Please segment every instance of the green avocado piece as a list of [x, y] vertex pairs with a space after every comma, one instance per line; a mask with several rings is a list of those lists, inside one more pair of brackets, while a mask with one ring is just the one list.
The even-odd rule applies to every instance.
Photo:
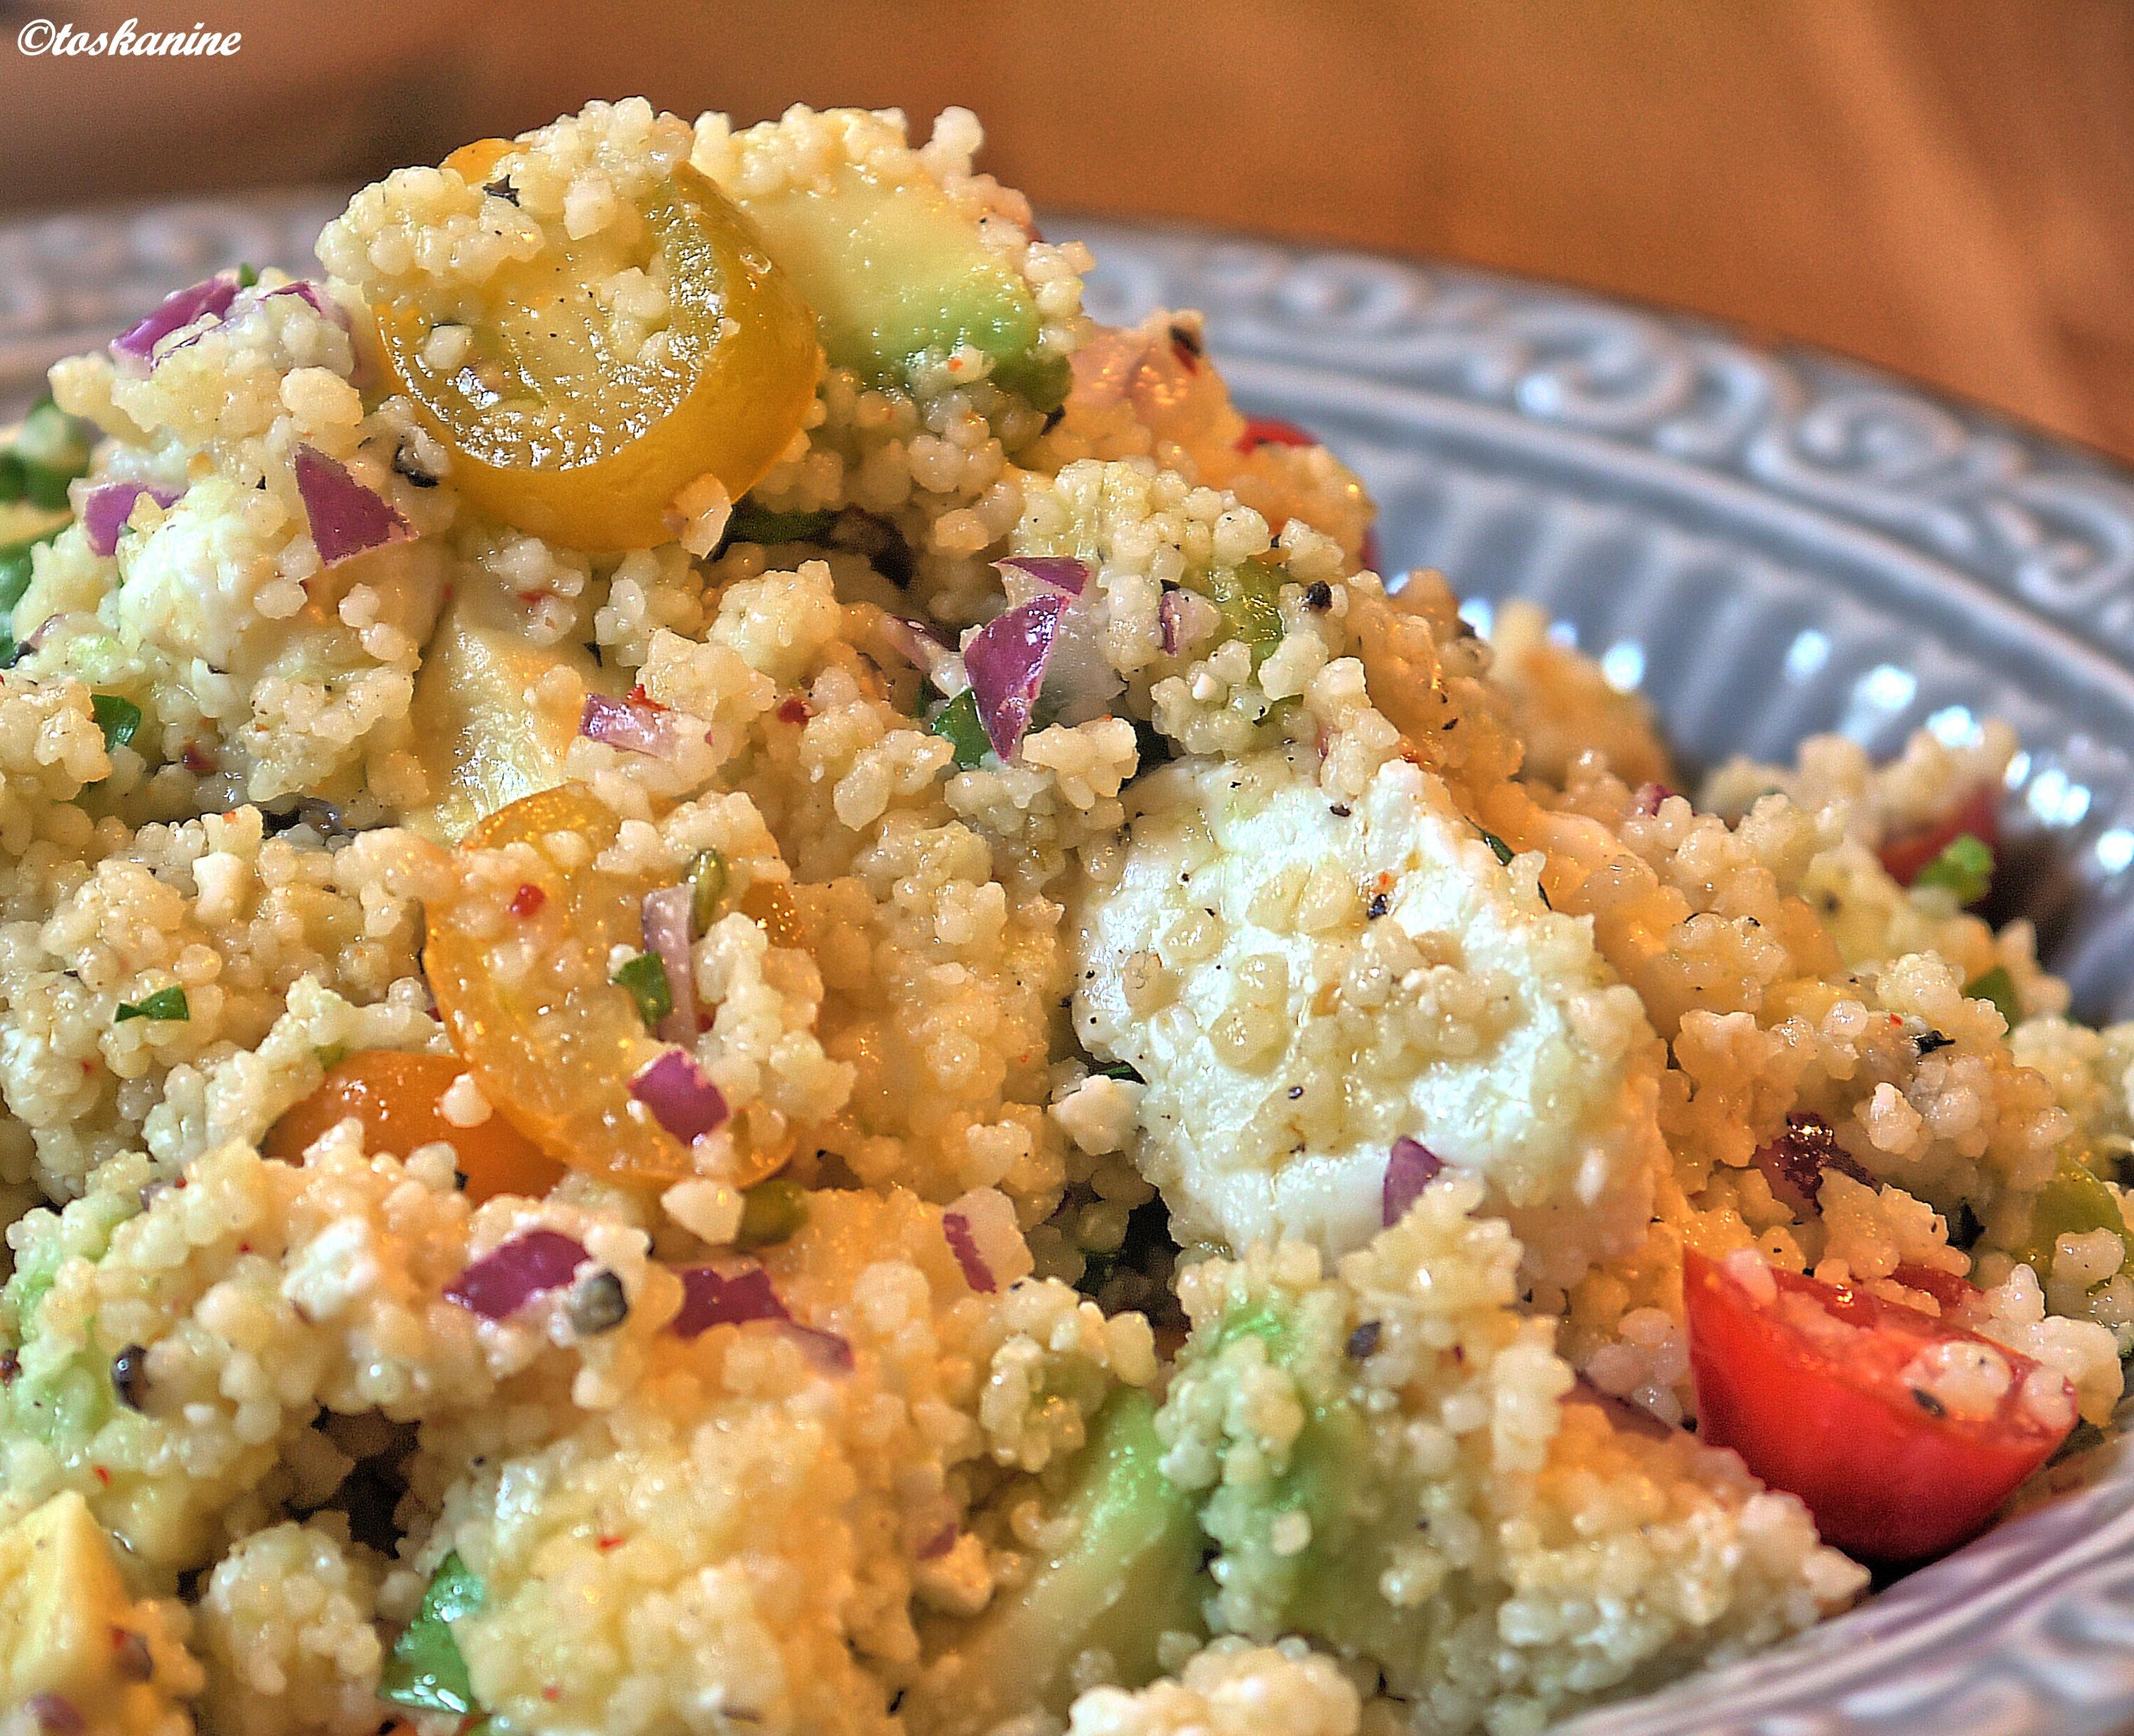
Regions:
[[828, 359], [876, 383], [901, 383], [919, 354], [970, 345], [993, 359], [995, 381], [1047, 412], [1064, 403], [1072, 372], [1066, 359], [1038, 353], [1040, 317], [1026, 283], [983, 247], [977, 226], [956, 211], [939, 187], [925, 179], [886, 181], [856, 165], [836, 169], [828, 185], [786, 188], [765, 195], [736, 195], [736, 201], [759, 228], [769, 253], [814, 311]]
[[2053, 1178], [2040, 1190], [2034, 1201], [2028, 1237], [2021, 1247], [2011, 1251], [2013, 1259], [2030, 1266], [2042, 1280], [2049, 1277], [2059, 1237], [2085, 1234], [2101, 1228], [2112, 1230], [2127, 1245], [2129, 1263], [2134, 1263], [2134, 1232], [2127, 1228], [2116, 1194], [2076, 1157], [2063, 1155]]
[[939, 1636], [955, 1667], [931, 1692], [910, 1695], [902, 1710], [915, 1736], [971, 1736], [1035, 1709], [1063, 1714], [1074, 1695], [1073, 1666], [1084, 1652], [1101, 1649], [1113, 1661], [1108, 1680], [1129, 1687], [1143, 1685], [1161, 1672], [1156, 1647], [1166, 1631], [1201, 1634], [1200, 1596], [1209, 1588], [1200, 1571], [1203, 1543], [1192, 1497], [1170, 1482], [1159, 1466], [1165, 1449], [1154, 1429], [1154, 1401], [1142, 1391], [1126, 1388], [1112, 1397], [1094, 1420], [1065, 1498], [1050, 1517], [1073, 1521], [1072, 1539], [1018, 1588], [1002, 1591], [983, 1614]]
[[[618, 690], [583, 646], [568, 642], [543, 647], [528, 641], [500, 604], [480, 592], [463, 590], [445, 612], [424, 651], [411, 710], [415, 747], [429, 781], [430, 803], [403, 816], [403, 824], [443, 843], [455, 843], [476, 822], [514, 801], [564, 783], [563, 757], [577, 731], [587, 694]], [[553, 679], [559, 669], [570, 678]]]

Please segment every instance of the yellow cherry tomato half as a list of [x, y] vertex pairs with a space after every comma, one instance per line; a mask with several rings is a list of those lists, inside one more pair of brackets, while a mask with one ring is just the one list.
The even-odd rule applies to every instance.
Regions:
[[453, 1145], [468, 1198], [477, 1203], [501, 1194], [543, 1197], [562, 1173], [562, 1167], [542, 1153], [505, 1117], [493, 1113], [478, 1126], [461, 1128], [445, 1117], [442, 1097], [467, 1068], [457, 1057], [375, 1050], [350, 1054], [329, 1068], [319, 1088], [277, 1119], [260, 1148], [266, 1156], [296, 1163], [308, 1146], [345, 1118], [355, 1118], [364, 1126], [366, 1150], [406, 1157], [422, 1145], [442, 1140]]
[[[708, 474], [735, 499], [763, 476], [804, 424], [820, 365], [814, 316], [742, 215], [703, 175], [683, 163], [662, 180], [638, 210], [639, 224], [612, 225], [580, 242], [554, 229], [534, 258], [507, 264], [448, 306], [418, 290], [383, 299], [374, 312], [386, 364], [437, 436], [454, 452], [452, 482], [484, 513], [553, 541], [591, 552], [650, 547], [675, 537], [677, 495]], [[477, 186], [509, 171], [509, 142], [488, 139], [456, 152], [444, 166]], [[664, 311], [647, 315], [641, 299], [648, 285], [664, 292]]]
[[[493, 1107], [549, 1158], [575, 1169], [654, 1185], [698, 1173], [691, 1151], [664, 1129], [630, 1092], [631, 1080], [662, 1051], [630, 992], [613, 982], [611, 961], [617, 948], [642, 948], [642, 903], [653, 882], [599, 869], [591, 860], [616, 840], [619, 822], [582, 784], [567, 784], [517, 800], [476, 824], [461, 841], [464, 852], [533, 846], [520, 875], [469, 874], [461, 896], [429, 907], [423, 966], [452, 1039]], [[721, 1132], [729, 1155], [715, 1167], [719, 1179], [745, 1187], [775, 1171], [790, 1157], [791, 1136], [775, 1116], [742, 1114]]]

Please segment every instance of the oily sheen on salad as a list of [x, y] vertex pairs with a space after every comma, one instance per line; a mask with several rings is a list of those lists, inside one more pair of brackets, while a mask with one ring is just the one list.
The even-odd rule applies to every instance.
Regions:
[[2134, 1145], [2134, 1030], [2081, 1027], [2022, 922], [1992, 922], [2010, 733], [1995, 723], [1921, 735], [1886, 764], [1837, 737], [1691, 779], [1634, 695], [1515, 604], [1475, 631], [1439, 574], [1382, 575], [1365, 489], [1308, 431], [1241, 413], [1189, 310], [1105, 328], [1082, 311], [1084, 248], [1041, 237], [1021, 196], [974, 169], [975, 120], [804, 108], [746, 128], [625, 100], [387, 176], [324, 229], [313, 280], [234, 266], [70, 359], [0, 455], [0, 1736], [1515, 1736], [1784, 1638], [1979, 1532], [2111, 1422], [2134, 1329], [2124, 1165]]

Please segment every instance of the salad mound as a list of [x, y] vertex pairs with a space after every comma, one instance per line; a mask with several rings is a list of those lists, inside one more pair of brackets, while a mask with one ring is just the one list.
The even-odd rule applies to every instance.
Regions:
[[1236, 406], [1194, 313], [1103, 328], [1082, 311], [1083, 247], [1041, 238], [1022, 197], [973, 168], [977, 123], [953, 109], [917, 144], [898, 114], [799, 109], [754, 128], [623, 101], [389, 176], [326, 229], [316, 280], [235, 267], [173, 295], [97, 354], [68, 359], [0, 457], [0, 1730], [27, 1732], [1053, 1736], [1514, 1736], [1784, 1638], [1979, 1531], [2049, 1463], [2110, 1424], [2134, 1335], [2132, 1028], [2080, 1027], [2021, 922], [1989, 923], [2008, 731], [1923, 735], [1888, 766], [1832, 738], [1687, 786], [1649, 713], [1523, 605], [1465, 610], [1440, 575], [1381, 576], [1365, 488], [1312, 434]]

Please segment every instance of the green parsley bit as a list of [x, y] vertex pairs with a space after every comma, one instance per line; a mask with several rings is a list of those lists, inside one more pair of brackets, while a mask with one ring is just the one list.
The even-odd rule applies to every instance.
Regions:
[[122, 697], [99, 693], [91, 696], [92, 716], [104, 734], [107, 750], [128, 745], [133, 740], [144, 718], [139, 706]]
[[808, 1190], [799, 1182], [782, 1175], [772, 1177], [745, 1190], [742, 1215], [735, 1244], [746, 1251], [786, 1242], [806, 1224], [809, 1214]]
[[777, 512], [758, 507], [745, 499], [734, 506], [728, 522], [727, 540], [765, 544], [816, 541], [827, 535], [836, 522], [837, 515], [833, 511]]
[[673, 1012], [672, 986], [664, 962], [656, 953], [646, 952], [631, 957], [616, 970], [611, 980], [630, 993], [648, 1028], [654, 1028]]
[[992, 747], [978, 715], [974, 691], [968, 689], [944, 705], [928, 726], [929, 732], [949, 741], [954, 750], [954, 762], [958, 769], [969, 769], [979, 765]]
[[315, 1049], [316, 1058], [322, 1068], [330, 1071], [345, 1059], [350, 1052], [346, 1044], [336, 1043]]
[[136, 1018], [162, 1021], [182, 1021], [190, 1019], [189, 1005], [186, 991], [181, 986], [174, 985], [147, 995], [139, 1003], [120, 1003], [113, 1022], [124, 1022]]
[[408, 1708], [466, 1716], [477, 1714], [467, 1667], [449, 1623], [479, 1613], [485, 1601], [485, 1586], [454, 1550], [442, 1559], [423, 1595], [416, 1618], [398, 1639], [380, 1673], [378, 1693], [385, 1700]]
[[1504, 840], [1485, 829], [1477, 827], [1477, 830], [1481, 838], [1490, 849], [1501, 864], [1509, 867], [1514, 861], [1515, 853]]
[[1233, 571], [1215, 573], [1211, 582], [1212, 596], [1222, 616], [1227, 637], [1244, 642], [1250, 651], [1253, 666], [1256, 670], [1280, 643], [1285, 633], [1278, 600], [1282, 580], [1280, 571], [1268, 562], [1257, 559], [1247, 561]]
[[729, 867], [722, 853], [715, 848], [702, 851], [693, 858], [688, 875], [691, 894], [691, 916], [694, 933], [699, 935], [707, 930], [715, 918], [729, 883]]
[[1123, 1062], [1115, 1062], [1093, 1068], [1091, 1076], [1105, 1078], [1135, 1083], [1147, 1083], [1144, 1077], [1132, 1064]]
[[236, 268], [236, 280], [238, 287], [241, 289], [249, 288], [256, 286], [259, 281], [259, 272], [249, 263], [240, 263]]
[[1973, 834], [1966, 832], [1953, 840], [1917, 874], [1912, 884], [1915, 887], [1940, 887], [1954, 894], [1959, 905], [1969, 906], [1983, 899], [1989, 891], [1995, 867], [1993, 849]]
[[2011, 1031], [2023, 1016], [2014, 980], [2005, 966], [1996, 965], [1967, 984], [1963, 991], [1967, 999], [1987, 1001], [1996, 1006]]

